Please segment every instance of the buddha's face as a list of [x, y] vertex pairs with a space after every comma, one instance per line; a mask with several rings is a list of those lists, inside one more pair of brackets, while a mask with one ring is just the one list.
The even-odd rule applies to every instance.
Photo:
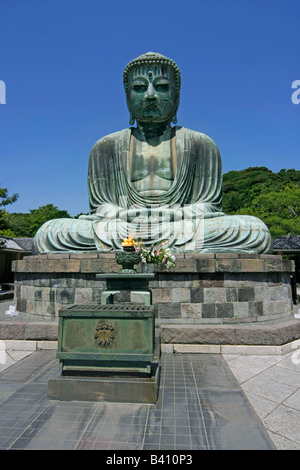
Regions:
[[169, 66], [163, 66], [154, 64], [136, 67], [129, 72], [127, 103], [131, 116], [139, 122], [162, 122], [171, 121], [177, 110], [179, 102], [179, 97], [177, 94], [173, 71]]

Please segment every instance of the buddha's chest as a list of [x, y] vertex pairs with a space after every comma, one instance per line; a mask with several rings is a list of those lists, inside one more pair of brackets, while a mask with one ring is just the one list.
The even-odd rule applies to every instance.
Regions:
[[142, 142], [135, 140], [131, 155], [130, 168], [130, 177], [133, 185], [137, 191], [145, 195], [155, 195], [160, 194], [170, 189], [174, 178], [174, 165], [172, 159], [171, 143], [170, 140], [164, 141], [153, 147], [146, 142]]

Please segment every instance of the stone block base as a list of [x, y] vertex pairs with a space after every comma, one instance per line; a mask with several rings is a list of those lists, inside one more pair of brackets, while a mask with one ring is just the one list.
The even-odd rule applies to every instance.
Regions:
[[[162, 266], [154, 266], [155, 279], [149, 282], [149, 287], [152, 292], [152, 302], [155, 306], [156, 314], [156, 325], [213, 325], [259, 323], [285, 321], [292, 318], [292, 300], [291, 277], [294, 270], [294, 262], [275, 255], [202, 254], [187, 253], [176, 256], [176, 267], [168, 271]], [[115, 263], [114, 254], [88, 253], [82, 254], [43, 255], [26, 257], [22, 260], [14, 261], [12, 267], [15, 274], [15, 300], [18, 311], [30, 314], [46, 316], [56, 321], [59, 310], [75, 304], [99, 304], [102, 292], [107, 289], [107, 281], [97, 279], [96, 274], [118, 273], [120, 266]], [[115, 295], [114, 303], [144, 303], [144, 298], [129, 291]], [[142, 272], [143, 264], [136, 267], [138, 272]]]
[[152, 377], [87, 377], [79, 377], [61, 376], [48, 380], [48, 397], [50, 400], [71, 401], [104, 401], [111, 402], [134, 403], [155, 404], [157, 401], [159, 388], [160, 368], [157, 363]]
[[32, 341], [57, 341], [58, 337], [58, 323], [54, 321], [45, 321], [41, 322], [27, 321], [17, 321], [19, 320], [9, 321], [9, 318], [8, 321], [0, 321], [0, 340], [20, 340], [29, 342]]

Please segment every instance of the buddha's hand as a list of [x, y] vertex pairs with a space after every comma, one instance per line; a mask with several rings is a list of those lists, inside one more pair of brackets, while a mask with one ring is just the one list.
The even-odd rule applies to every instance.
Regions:
[[99, 206], [96, 212], [97, 217], [104, 219], [108, 219], [113, 221], [118, 219], [124, 222], [129, 223], [136, 222], [143, 223], [147, 222], [149, 215], [149, 211], [147, 208], [138, 206], [128, 209], [109, 203], [104, 203]]
[[96, 215], [100, 218], [104, 218], [108, 219], [113, 220], [117, 219], [119, 216], [119, 212], [120, 208], [116, 205], [109, 203], [103, 203], [97, 208]]
[[123, 221], [129, 223], [137, 223], [141, 224], [149, 222], [148, 221], [149, 214], [149, 210], [145, 207], [132, 207], [134, 208], [120, 210], [119, 214], [119, 218]]
[[132, 206], [128, 209], [109, 203], [104, 203], [99, 206], [96, 212], [96, 216], [100, 218], [105, 218], [111, 220], [115, 220], [119, 219], [127, 223], [136, 223], [143, 224], [147, 223], [152, 224], [164, 222], [174, 222], [194, 219], [203, 218], [205, 205], [201, 204], [182, 206], [154, 206], [154, 205], [148, 208], [144, 206]]
[[149, 208], [137, 206], [120, 212], [120, 218], [124, 221], [131, 223], [145, 223], [152, 224], [166, 222], [173, 222], [182, 219], [183, 211], [182, 213], [182, 208], [178, 207], [163, 206], [157, 207], [158, 206], [153, 206]]

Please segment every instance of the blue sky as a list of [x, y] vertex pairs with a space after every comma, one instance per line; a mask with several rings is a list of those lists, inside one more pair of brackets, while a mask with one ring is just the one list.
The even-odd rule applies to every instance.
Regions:
[[73, 216], [81, 212], [88, 212], [87, 175], [88, 158], [91, 147], [100, 137], [130, 126], [122, 80], [123, 70], [130, 60], [147, 51], [160, 52], [176, 61], [182, 73], [181, 100], [178, 115], [178, 124], [207, 134], [217, 143], [222, 156], [224, 173], [231, 170], [239, 170], [252, 166], [265, 166], [276, 172], [283, 168], [300, 169], [299, 132], [300, 106], [292, 103], [292, 82], [300, 79], [299, 55], [300, 33], [299, 23], [300, 7], [299, 0], [171, 0], [154, 0], [150, 2], [119, 0], [108, 2], [100, 0], [0, 0], [0, 79], [6, 83], [6, 105], [0, 105], [0, 186], [8, 188], [10, 194], [19, 193], [18, 201], [6, 209], [10, 212], [27, 212], [49, 203], [67, 210]]

